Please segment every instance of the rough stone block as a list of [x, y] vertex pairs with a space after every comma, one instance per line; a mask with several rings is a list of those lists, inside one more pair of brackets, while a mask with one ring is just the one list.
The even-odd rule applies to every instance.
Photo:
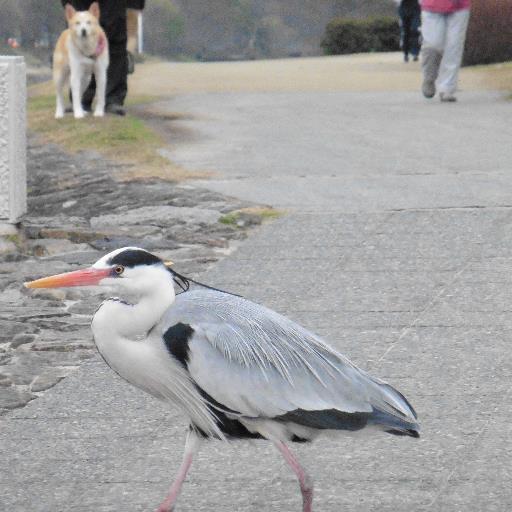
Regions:
[[26, 212], [27, 205], [26, 198], [26, 71], [23, 57], [0, 56], [0, 225], [11, 224], [18, 222]]

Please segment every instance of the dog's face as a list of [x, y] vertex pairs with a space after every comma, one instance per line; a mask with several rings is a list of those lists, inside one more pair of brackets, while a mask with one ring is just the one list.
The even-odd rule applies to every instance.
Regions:
[[99, 7], [97, 2], [94, 2], [90, 7], [88, 11], [76, 11], [70, 4], [66, 4], [66, 9], [65, 9], [68, 26], [71, 31], [73, 38], [80, 40], [86, 40], [89, 38], [97, 36], [100, 30], [99, 19]]

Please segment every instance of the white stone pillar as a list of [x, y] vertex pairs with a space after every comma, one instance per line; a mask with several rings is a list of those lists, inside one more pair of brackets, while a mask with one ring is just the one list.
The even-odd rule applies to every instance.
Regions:
[[138, 20], [137, 18], [138, 25], [138, 29], [137, 33], [138, 37], [138, 53], [142, 54], [144, 51], [144, 45], [143, 28], [144, 30], [143, 23], [143, 15], [142, 11], [138, 13]]
[[26, 73], [24, 57], [0, 56], [0, 233], [9, 232], [9, 228], [21, 220], [27, 209], [26, 191]]

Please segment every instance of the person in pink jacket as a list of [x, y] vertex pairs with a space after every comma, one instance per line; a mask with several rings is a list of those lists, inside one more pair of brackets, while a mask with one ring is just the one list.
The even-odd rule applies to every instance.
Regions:
[[422, 16], [422, 65], [423, 77], [422, 92], [427, 99], [435, 96], [437, 88], [441, 102], [453, 102], [457, 100], [455, 94], [457, 87], [458, 73], [461, 64], [470, 10], [470, 0], [421, 0]]

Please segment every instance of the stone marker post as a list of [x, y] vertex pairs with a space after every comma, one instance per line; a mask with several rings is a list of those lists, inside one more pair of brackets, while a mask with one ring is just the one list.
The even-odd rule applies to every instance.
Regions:
[[0, 235], [15, 232], [14, 224], [20, 221], [27, 208], [26, 191], [26, 72], [24, 58], [15, 56], [0, 56]]

